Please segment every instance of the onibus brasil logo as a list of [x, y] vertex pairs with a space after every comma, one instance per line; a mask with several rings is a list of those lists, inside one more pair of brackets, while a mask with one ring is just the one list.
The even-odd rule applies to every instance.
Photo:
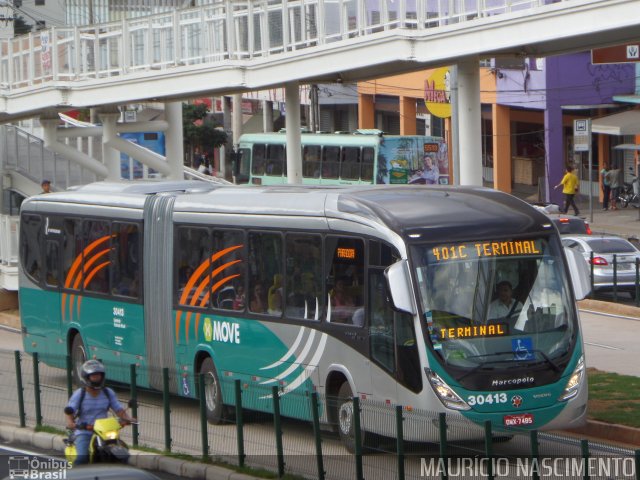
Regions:
[[67, 470], [71, 468], [71, 464], [65, 460], [48, 457], [26, 456], [9, 456], [8, 460], [9, 474], [9, 479], [31, 479], [46, 480], [67, 479]]

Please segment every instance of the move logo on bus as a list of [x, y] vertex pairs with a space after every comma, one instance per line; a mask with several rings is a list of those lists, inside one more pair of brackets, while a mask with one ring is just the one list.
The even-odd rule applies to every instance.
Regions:
[[206, 342], [216, 341], [219, 342], [240, 344], [240, 335], [239, 324], [231, 322], [214, 320], [213, 322], [209, 317], [206, 317], [203, 323], [203, 331]]

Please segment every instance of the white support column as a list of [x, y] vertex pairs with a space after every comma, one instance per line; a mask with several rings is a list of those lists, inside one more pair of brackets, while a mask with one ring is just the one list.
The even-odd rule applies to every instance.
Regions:
[[263, 112], [263, 132], [267, 133], [268, 132], [273, 132], [273, 102], [268, 100], [262, 100]]
[[183, 127], [182, 106], [182, 102], [167, 102], [165, 105], [165, 117], [168, 123], [168, 128], [165, 135], [166, 151], [166, 160], [168, 164], [170, 172], [168, 178], [174, 180], [179, 180], [184, 179], [184, 154], [183, 147], [184, 143], [183, 136]]
[[103, 126], [102, 149], [102, 156], [103, 162], [108, 171], [106, 180], [111, 181], [116, 181], [120, 179], [121, 175], [121, 167], [120, 152], [107, 144], [113, 139], [118, 137], [117, 136], [116, 124], [119, 117], [119, 113], [110, 111], [103, 111], [98, 114]]
[[290, 82], [285, 85], [285, 99], [286, 115], [285, 119], [286, 131], [286, 139], [287, 145], [286, 149], [287, 167], [287, 180], [289, 184], [302, 184], [301, 132], [300, 107], [300, 99], [299, 86], [298, 82]]
[[481, 129], [481, 111], [480, 92], [479, 59], [474, 56], [461, 60], [458, 64], [458, 113], [460, 172], [460, 185], [482, 186]]
[[239, 143], [239, 138], [242, 133], [243, 124], [242, 101], [242, 94], [234, 94], [232, 97], [232, 121], [233, 143], [234, 147], [237, 147]]

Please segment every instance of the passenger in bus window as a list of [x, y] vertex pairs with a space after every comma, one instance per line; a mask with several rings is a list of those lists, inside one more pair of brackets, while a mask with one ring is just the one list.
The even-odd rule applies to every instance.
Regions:
[[236, 294], [235, 298], [233, 302], [233, 310], [243, 310], [245, 306], [245, 297], [244, 286], [240, 285], [241, 286], [238, 286], [236, 290]]
[[332, 312], [330, 321], [340, 323], [352, 323], [352, 316], [356, 309], [355, 306], [355, 302], [351, 294], [349, 293], [347, 283], [347, 278], [342, 277], [337, 280], [334, 288], [330, 296], [331, 298]]
[[267, 309], [266, 304], [264, 297], [264, 289], [262, 283], [256, 283], [254, 286], [253, 292], [250, 303], [250, 311], [254, 313], [266, 313]]
[[282, 312], [282, 274], [274, 274], [273, 284], [269, 288], [267, 297], [268, 307], [267, 313], [271, 315], [280, 315]]
[[505, 280], [506, 281], [501, 281], [496, 285], [496, 289], [498, 297], [490, 303], [487, 319], [510, 318], [518, 318], [518, 317], [522, 310], [523, 306], [520, 302], [513, 298], [513, 289], [511, 283]]

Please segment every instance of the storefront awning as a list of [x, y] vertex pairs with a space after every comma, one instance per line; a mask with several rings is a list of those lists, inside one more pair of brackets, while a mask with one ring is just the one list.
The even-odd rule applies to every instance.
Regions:
[[603, 117], [592, 121], [592, 132], [613, 135], [635, 135], [640, 134], [640, 110], [632, 110]]
[[619, 150], [636, 151], [640, 151], [640, 145], [636, 144], [620, 144], [613, 147], [614, 150]]

